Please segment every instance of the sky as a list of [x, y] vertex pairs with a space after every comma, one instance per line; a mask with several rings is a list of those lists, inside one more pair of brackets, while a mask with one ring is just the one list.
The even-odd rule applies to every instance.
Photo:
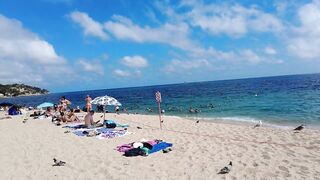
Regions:
[[146, 0], [104, 0], [0, 0], [0, 83], [4, 84], [17, 83], [23, 83], [47, 89], [52, 92], [62, 92], [165, 84], [202, 81], [295, 74], [316, 73], [320, 72], [320, 0], [309, 1], [277, 0], [242, 1], [228, 0], [224, 1], [212, 0], [177, 0], [173, 1], [165, 0], [154, 1]]

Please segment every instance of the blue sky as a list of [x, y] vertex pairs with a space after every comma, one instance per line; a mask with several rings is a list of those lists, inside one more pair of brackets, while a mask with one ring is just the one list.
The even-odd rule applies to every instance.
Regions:
[[159, 1], [140, 0], [136, 1], [114, 0], [105, 1], [97, 0], [0, 0], [0, 83], [25, 83], [46, 88], [53, 92], [84, 90], [188, 82], [290, 74], [311, 73], [319, 72], [320, 44], [320, 0], [310, 1], [267, 0], [257, 1], [211, 1], [207, 0], [199, 1], [190, 0], [172, 1], [167, 0]]

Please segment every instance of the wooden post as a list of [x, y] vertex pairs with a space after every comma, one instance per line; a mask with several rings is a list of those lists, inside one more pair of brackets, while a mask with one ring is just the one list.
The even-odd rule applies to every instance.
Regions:
[[162, 131], [162, 124], [163, 122], [161, 118], [161, 104], [160, 106], [161, 102], [161, 94], [158, 90], [155, 95], [156, 95], [156, 99], [158, 106], [159, 120], [160, 124], [160, 128]]
[[162, 125], [161, 112], [160, 102], [158, 102], [158, 108], [159, 114], [160, 128], [162, 131]]

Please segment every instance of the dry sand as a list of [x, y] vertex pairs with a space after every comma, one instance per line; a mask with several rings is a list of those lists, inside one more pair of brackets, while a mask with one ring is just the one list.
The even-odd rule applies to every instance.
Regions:
[[[261, 127], [255, 129], [250, 126], [203, 122], [197, 123], [193, 121], [172, 117], [164, 116], [164, 129], [159, 131], [159, 121], [157, 116], [137, 115], [123, 115], [107, 114], [107, 118], [115, 120], [121, 123], [131, 124], [129, 130], [132, 134], [122, 137], [101, 140], [91, 137], [78, 137], [72, 133], [64, 134], [65, 129], [54, 125], [48, 120], [35, 120], [29, 119], [26, 124], [22, 123], [24, 116], [17, 116], [7, 120], [0, 120], [0, 156], [1, 160], [0, 171], [1, 179], [69, 179], [164, 179], [194, 179], [199, 180], [230, 179], [320, 179], [320, 144], [319, 131], [306, 129], [299, 133], [294, 133], [290, 130], [276, 129]], [[161, 139], [174, 144], [172, 152], [165, 154], [160, 152], [144, 157], [125, 157], [114, 149], [118, 145], [143, 139]], [[233, 161], [233, 167], [230, 173], [226, 175], [216, 174], [220, 169], [226, 165], [229, 161]], [[52, 167], [54, 157], [66, 161], [66, 166], [58, 167]], [[101, 115], [95, 114], [97, 120]], [[143, 129], [136, 129], [137, 125]], [[3, 112], [0, 117], [4, 116]]]

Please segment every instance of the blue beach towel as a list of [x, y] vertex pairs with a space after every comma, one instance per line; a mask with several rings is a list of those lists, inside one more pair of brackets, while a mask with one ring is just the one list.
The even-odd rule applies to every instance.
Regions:
[[100, 128], [95, 130], [100, 133], [105, 133], [115, 131], [114, 129], [106, 128]]
[[129, 125], [127, 124], [121, 124], [116, 122], [112, 120], [104, 120], [104, 125], [109, 124], [116, 124], [116, 127], [123, 127], [121, 128], [129, 127]]
[[[85, 136], [91, 131], [93, 131], [93, 129], [87, 129], [85, 130], [77, 130], [73, 132], [75, 135], [80, 136]], [[86, 132], [88, 133], [85, 133]]]
[[153, 146], [152, 148], [149, 152], [149, 154], [151, 154], [167, 148], [170, 147], [172, 147], [172, 143], [162, 142], [159, 143], [154, 145]]
[[62, 127], [64, 128], [77, 129], [85, 128], [87, 127], [83, 124], [74, 124], [72, 125], [68, 125]]

